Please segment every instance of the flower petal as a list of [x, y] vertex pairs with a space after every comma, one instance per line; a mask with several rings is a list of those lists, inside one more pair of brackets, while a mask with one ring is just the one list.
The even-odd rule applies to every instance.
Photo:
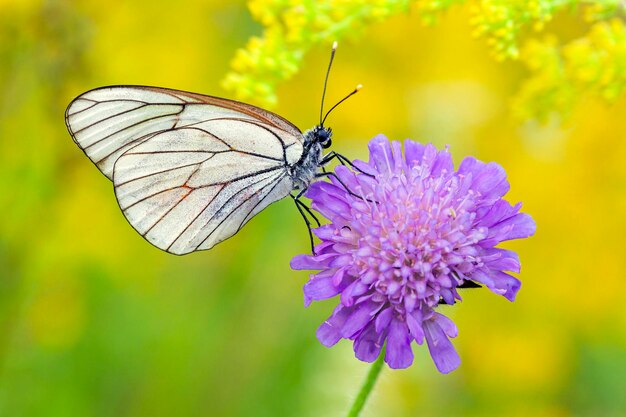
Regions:
[[337, 343], [342, 338], [340, 331], [351, 312], [351, 310], [340, 305], [338, 305], [331, 316], [317, 329], [316, 334], [319, 341], [326, 347], [330, 347]]
[[337, 175], [338, 179], [333, 176], [330, 177], [331, 182], [344, 193], [349, 190], [350, 192], [354, 193], [358, 192], [360, 185], [354, 172], [346, 166], [342, 165], [338, 165], [335, 169], [335, 174]]
[[431, 143], [428, 143], [425, 147], [424, 152], [421, 163], [422, 167], [428, 170], [427, 172], [432, 176], [432, 169], [434, 166], [437, 158], [438, 152], [437, 148]]
[[423, 329], [421, 325], [415, 318], [413, 314], [406, 314], [406, 322], [409, 329], [411, 335], [416, 342], [421, 345], [423, 343], [424, 333]]
[[322, 268], [323, 266], [314, 256], [301, 254], [303, 255], [297, 255], [291, 259], [290, 263], [290, 267], [295, 270], [317, 270]]
[[364, 294], [369, 290], [369, 286], [365, 285], [358, 279], [356, 279], [344, 289], [342, 291], [340, 300], [343, 305], [348, 306], [352, 305], [357, 300]]
[[311, 206], [325, 217], [326, 217], [334, 221], [340, 220], [349, 221], [350, 209], [350, 205], [342, 199], [332, 194], [324, 194], [312, 201]]
[[405, 157], [407, 165], [411, 167], [418, 165], [421, 163], [425, 148], [423, 144], [407, 139], [404, 144], [405, 152]]
[[357, 168], [357, 170], [362, 172], [371, 176], [377, 175], [377, 171], [369, 164], [363, 161], [359, 160], [354, 160], [352, 161], [353, 165]]
[[347, 287], [349, 283], [344, 281], [343, 282], [335, 283], [335, 275], [330, 276], [326, 275], [324, 276], [318, 275], [313, 277], [305, 284], [303, 289], [305, 296], [305, 306], [307, 306], [314, 300], [321, 300], [333, 297], [337, 295]]
[[438, 152], [431, 170], [431, 175], [435, 177], [442, 175], [444, 171], [448, 174], [451, 174], [454, 170], [454, 165], [451, 156], [447, 149], [442, 151]]
[[458, 333], [458, 329], [454, 322], [449, 318], [442, 314], [438, 313], [434, 313], [431, 320], [435, 320], [447, 336], [453, 338], [457, 337]]
[[533, 235], [536, 230], [536, 225], [533, 219], [527, 213], [519, 213], [489, 228], [489, 234], [486, 240], [489, 241], [497, 241], [497, 243], [504, 241], [528, 237]]
[[485, 164], [481, 162], [475, 166], [478, 168], [473, 173], [473, 181], [472, 188], [481, 193], [483, 197], [488, 199], [501, 197], [507, 193], [510, 187], [508, 182], [506, 179], [506, 174], [503, 168], [499, 164], [492, 162]]
[[459, 175], [460, 174], [464, 176], [472, 175], [473, 178], [484, 164], [484, 163], [470, 156], [464, 158], [461, 162], [457, 171]]
[[393, 153], [389, 139], [383, 135], [377, 135], [369, 142], [368, 147], [370, 151], [370, 164], [374, 165], [380, 174], [390, 174], [393, 168], [392, 161]]
[[423, 323], [427, 344], [432, 358], [439, 372], [444, 373], [448, 373], [457, 368], [460, 364], [460, 358], [446, 334], [440, 325], [438, 319], [432, 319], [424, 322]]
[[400, 173], [403, 171], [405, 164], [402, 154], [402, 146], [401, 142], [397, 141], [392, 141], [393, 156], [393, 160], [392, 164], [394, 173]]
[[521, 267], [518, 255], [513, 251], [497, 248], [488, 248], [481, 257], [485, 265], [490, 269], [504, 271], [509, 271], [519, 273]]
[[377, 331], [373, 322], [370, 322], [360, 334], [356, 338], [353, 346], [356, 357], [360, 360], [367, 362], [374, 362], [379, 356], [387, 334], [387, 328], [382, 331]]
[[510, 301], [514, 301], [521, 286], [521, 281], [514, 277], [501, 271], [487, 270], [481, 268], [472, 272], [471, 279], [483, 284], [487, 286], [492, 291], [497, 294], [502, 295]]
[[315, 200], [321, 197], [326, 193], [330, 192], [331, 187], [336, 187], [332, 184], [327, 182], [318, 181], [311, 184], [308, 188], [305, 194], [306, 197], [312, 200]]
[[412, 364], [414, 356], [410, 345], [411, 339], [409, 335], [409, 331], [406, 324], [399, 320], [395, 319], [391, 321], [389, 328], [389, 333], [387, 337], [387, 345], [386, 350], [385, 361], [392, 369], [401, 369], [406, 368]]
[[341, 332], [342, 337], [347, 338], [351, 338], [368, 324], [372, 319], [375, 313], [380, 306], [379, 304], [367, 300], [366, 302], [358, 303], [351, 307], [352, 312], [342, 327]]
[[377, 314], [375, 321], [375, 328], [377, 332], [383, 332], [389, 325], [392, 319], [393, 307], [389, 307], [382, 310]]
[[489, 227], [493, 226], [505, 219], [515, 215], [521, 207], [521, 203], [513, 206], [506, 200], [500, 199], [491, 205], [487, 205], [478, 209], [476, 213], [477, 217], [477, 225]]
[[496, 275], [494, 279], [497, 288], [501, 291], [503, 291], [502, 295], [510, 301], [512, 302], [515, 301], [516, 296], [518, 292], [521, 287], [521, 281], [518, 279], [510, 275], [500, 271], [496, 271], [492, 273]]

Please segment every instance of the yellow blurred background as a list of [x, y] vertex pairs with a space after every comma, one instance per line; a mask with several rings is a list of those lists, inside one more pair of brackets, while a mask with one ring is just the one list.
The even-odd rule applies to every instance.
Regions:
[[[260, 31], [242, 1], [124, 1], [0, 0], [0, 417], [180, 416], [342, 416], [354, 397], [369, 366], [354, 359], [350, 342], [326, 350], [315, 338], [315, 330], [337, 304], [334, 300], [303, 308], [301, 288], [308, 274], [289, 270], [291, 256], [309, 251], [307, 232], [291, 200], [270, 206], [233, 238], [211, 250], [183, 257], [170, 256], [149, 245], [129, 226], [117, 207], [111, 184], [73, 143], [64, 125], [64, 109], [73, 97], [93, 87], [115, 84], [154, 85], [225, 96], [220, 84], [235, 50]], [[462, 358], [461, 368], [449, 375], [438, 374], [424, 347], [415, 346], [415, 365], [401, 372], [386, 369], [363, 416], [610, 416], [626, 416], [626, 292], [624, 241], [626, 230], [626, 101], [610, 106], [591, 100], [584, 101], [567, 123], [521, 123], [511, 117], [509, 102], [526, 74], [516, 62], [496, 63], [484, 43], [471, 38], [467, 6], [452, 9], [435, 28], [424, 28], [415, 14], [399, 15], [369, 28], [362, 37], [340, 45], [327, 96], [332, 103], [361, 82], [365, 88], [328, 119], [335, 133], [334, 149], [353, 158], [365, 158], [367, 141], [376, 133], [450, 146], [457, 163], [467, 154], [504, 165], [513, 186], [508, 199], [522, 202], [539, 226], [535, 237], [508, 245], [518, 251], [523, 262], [522, 288], [514, 304], [485, 290], [465, 290], [463, 304], [443, 308], [459, 325], [460, 335], [454, 342]], [[329, 48], [325, 44], [312, 51], [299, 74], [279, 88], [277, 112], [305, 130], [316, 123]], [[569, 37], [585, 31], [584, 23], [566, 18], [552, 29]]]

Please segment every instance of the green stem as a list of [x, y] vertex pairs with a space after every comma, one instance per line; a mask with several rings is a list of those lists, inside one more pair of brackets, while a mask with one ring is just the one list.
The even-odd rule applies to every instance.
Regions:
[[349, 412], [348, 417], [358, 417], [363, 408], [364, 405], [371, 392], [383, 366], [385, 353], [384, 348], [370, 369], [366, 378]]

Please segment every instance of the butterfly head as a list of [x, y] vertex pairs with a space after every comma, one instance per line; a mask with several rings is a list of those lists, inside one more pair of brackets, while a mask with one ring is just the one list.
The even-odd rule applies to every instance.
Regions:
[[332, 129], [321, 125], [319, 125], [312, 129], [312, 141], [321, 145], [325, 149], [330, 147], [332, 143]]

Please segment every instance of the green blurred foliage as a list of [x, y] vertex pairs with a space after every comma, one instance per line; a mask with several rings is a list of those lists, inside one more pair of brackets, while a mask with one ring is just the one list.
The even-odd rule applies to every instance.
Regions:
[[[349, 342], [328, 350], [315, 341], [315, 329], [332, 310], [334, 300], [304, 310], [301, 289], [308, 275], [288, 269], [291, 256], [309, 250], [305, 228], [289, 200], [271, 205], [236, 236], [209, 251], [183, 257], [164, 254], [139, 237], [120, 214], [110, 184], [70, 140], [62, 115], [72, 97], [99, 85], [138, 83], [229, 96], [219, 86], [235, 50], [264, 29], [251, 19], [243, 1], [119, 2], [44, 0], [0, 0], [0, 363], [0, 417], [173, 416], [343, 416], [369, 366], [354, 359]], [[423, 14], [392, 13], [340, 47], [329, 87], [329, 103], [360, 82], [367, 87], [329, 118], [335, 133], [334, 149], [355, 158], [366, 156], [366, 141], [380, 131], [397, 140], [407, 137], [441, 146], [449, 144], [457, 162], [466, 154], [500, 162], [510, 175], [512, 201], [522, 200], [539, 225], [536, 237], [509, 245], [521, 254], [523, 287], [514, 305], [483, 290], [466, 290], [463, 303], [447, 310], [460, 327], [456, 344], [464, 363], [451, 375], [438, 375], [424, 347], [416, 347], [415, 366], [403, 371], [385, 370], [365, 416], [625, 416], [622, 381], [626, 366], [626, 328], [623, 238], [626, 233], [626, 120], [626, 103], [616, 93], [610, 106], [595, 93], [580, 101], [581, 89], [598, 92], [624, 77], [623, 64], [597, 48], [615, 48], [615, 56], [621, 56], [621, 45], [606, 39], [623, 36], [620, 22], [600, 22], [584, 42], [576, 43], [588, 26], [575, 19], [564, 19], [549, 31], [576, 46], [537, 49], [552, 64], [536, 66], [549, 92], [547, 104], [577, 100], [567, 126], [550, 116], [547, 124], [514, 122], [507, 108], [526, 75], [514, 62], [494, 63], [489, 46], [468, 36], [475, 11], [467, 4], [451, 7], [433, 28], [421, 25]], [[311, 44], [298, 73], [277, 86], [278, 112], [304, 129], [315, 124], [328, 52], [326, 45]], [[552, 70], [570, 74], [559, 91]], [[593, 60], [603, 69], [596, 73], [585, 65]]]

